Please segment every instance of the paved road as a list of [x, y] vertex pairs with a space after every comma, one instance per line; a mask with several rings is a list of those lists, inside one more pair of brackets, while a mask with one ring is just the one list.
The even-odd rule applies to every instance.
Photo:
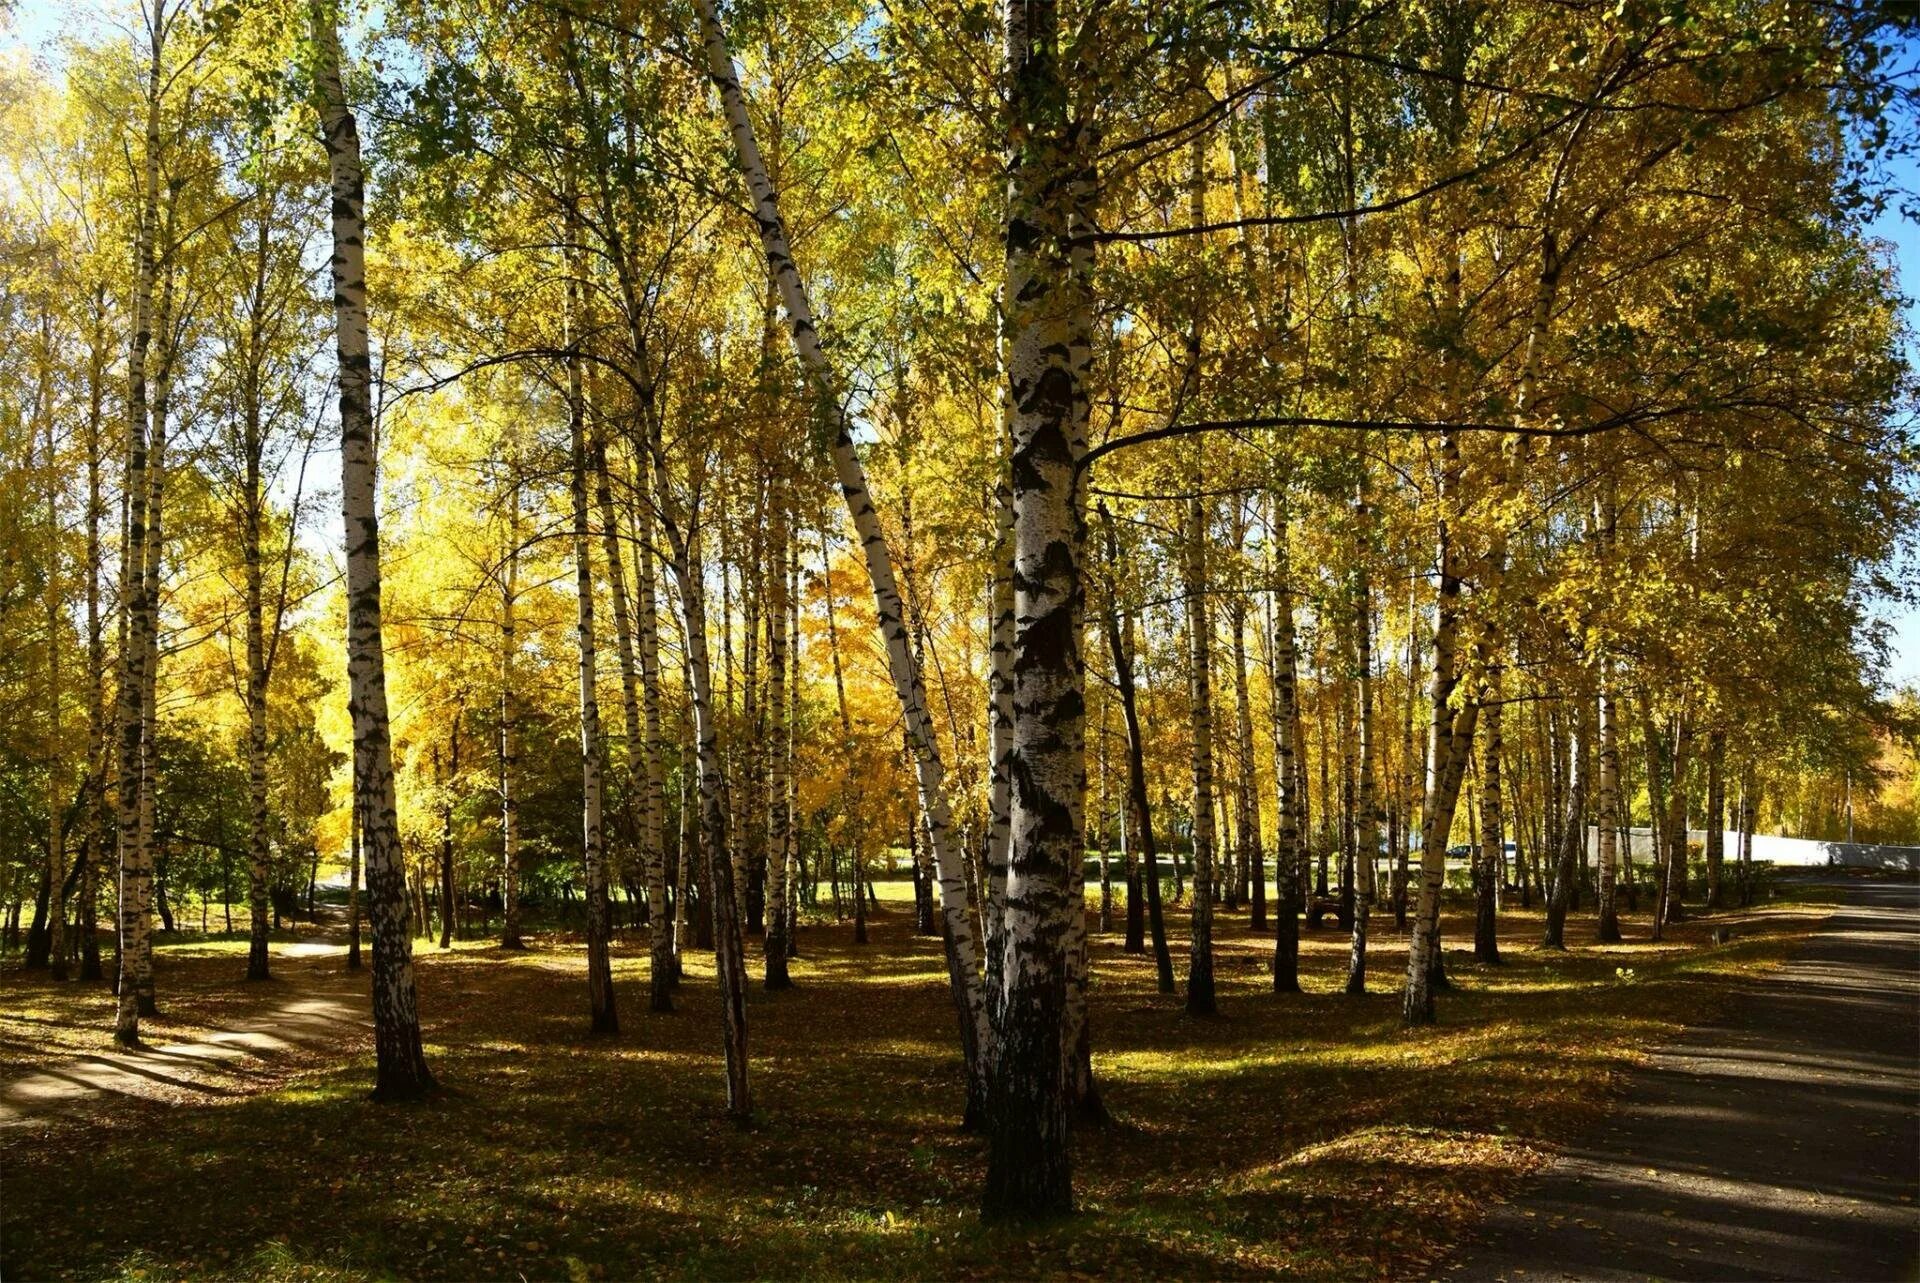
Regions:
[[1448, 1278], [1530, 1283], [1534, 1280], [1920, 1280], [1920, 989], [1920, 887], [1908, 882], [1851, 883], [1848, 899], [1798, 955], [1723, 1022], [1690, 1030], [1635, 1076], [1625, 1100], [1603, 1129], [1563, 1155], [1515, 1202], [1498, 1210]]

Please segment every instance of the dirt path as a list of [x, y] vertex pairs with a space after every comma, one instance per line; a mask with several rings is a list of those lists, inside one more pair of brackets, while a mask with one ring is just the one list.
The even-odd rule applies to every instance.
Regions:
[[1851, 883], [1847, 899], [1795, 958], [1722, 1022], [1691, 1030], [1636, 1074], [1625, 1099], [1600, 1131], [1567, 1151], [1513, 1203], [1498, 1209], [1448, 1277], [1456, 1280], [1797, 1279], [1875, 1280], [1920, 1278], [1920, 958], [1920, 889], [1912, 882]]
[[85, 1117], [126, 1098], [169, 1103], [209, 1103], [251, 1095], [274, 1086], [287, 1072], [299, 1069], [300, 1053], [322, 1046], [338, 1048], [343, 1039], [361, 1040], [371, 1028], [368, 1000], [360, 986], [345, 994], [333, 971], [345, 947], [324, 938], [274, 946], [275, 1002], [253, 1015], [190, 1040], [92, 1053], [55, 1066], [36, 1069], [0, 1085], [0, 1132], [33, 1126], [57, 1116]]

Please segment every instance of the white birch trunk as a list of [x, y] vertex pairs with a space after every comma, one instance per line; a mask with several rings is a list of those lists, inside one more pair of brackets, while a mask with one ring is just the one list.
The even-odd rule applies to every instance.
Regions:
[[433, 1086], [421, 1043], [408, 921], [404, 855], [399, 841], [381, 629], [381, 591], [364, 254], [364, 183], [357, 126], [342, 88], [335, 6], [332, 0], [313, 0], [310, 9], [322, 132], [329, 160], [332, 197], [332, 271], [342, 435], [342, 503], [347, 549], [349, 707], [353, 726], [355, 794], [361, 813], [372, 938], [372, 980], [377, 1070], [375, 1096], [385, 1098], [417, 1096]]

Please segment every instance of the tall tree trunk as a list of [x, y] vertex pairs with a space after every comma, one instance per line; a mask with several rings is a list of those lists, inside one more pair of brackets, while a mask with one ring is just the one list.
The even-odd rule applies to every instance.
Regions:
[[1299, 992], [1299, 917], [1303, 899], [1306, 844], [1300, 769], [1298, 675], [1290, 553], [1288, 498], [1282, 493], [1274, 496], [1270, 525], [1274, 560], [1270, 655], [1272, 699], [1271, 716], [1276, 768], [1277, 812], [1275, 939], [1272, 982], [1275, 993]]
[[1611, 664], [1603, 659], [1600, 671], [1599, 714], [1598, 821], [1599, 869], [1597, 937], [1601, 943], [1617, 943], [1621, 939], [1617, 906], [1617, 867], [1620, 857], [1619, 836], [1623, 826], [1621, 813], [1620, 764], [1616, 705]]
[[[836, 595], [832, 580], [831, 561], [824, 535], [822, 545], [822, 572], [829, 646], [841, 731], [841, 758], [844, 775], [843, 784], [848, 799], [847, 810], [856, 817], [862, 815], [862, 775], [854, 765], [855, 741], [847, 702], [843, 663], [838, 642], [835, 605]], [[867, 945], [864, 848], [858, 827], [850, 826], [848, 846], [856, 945]]]
[[1504, 865], [1505, 825], [1504, 821], [1501, 768], [1503, 749], [1503, 667], [1495, 662], [1487, 671], [1482, 701], [1484, 732], [1480, 761], [1481, 821], [1480, 845], [1474, 861], [1474, 885], [1476, 905], [1475, 958], [1487, 965], [1501, 964], [1497, 932], [1498, 889]]
[[[1375, 893], [1375, 875], [1380, 843], [1380, 817], [1376, 789], [1377, 723], [1373, 683], [1373, 623], [1370, 576], [1363, 559], [1355, 579], [1356, 611], [1354, 623], [1357, 649], [1359, 758], [1355, 808], [1358, 827], [1355, 875], [1355, 892], [1347, 989], [1348, 994], [1364, 994], [1369, 919]], [[1362, 557], [1370, 543], [1371, 518], [1363, 480], [1356, 496], [1356, 523], [1362, 534]]]
[[1159, 992], [1170, 995], [1176, 991], [1173, 968], [1166, 937], [1160, 891], [1160, 877], [1144, 763], [1144, 747], [1132, 661], [1132, 616], [1122, 621], [1117, 600], [1118, 575], [1118, 550], [1111, 517], [1103, 506], [1101, 513], [1106, 542], [1107, 570], [1105, 625], [1115, 674], [1116, 690], [1121, 703], [1128, 750], [1128, 807], [1144, 869], [1146, 907], [1150, 918]]
[[446, 950], [451, 948], [455, 930], [455, 846], [453, 823], [455, 778], [458, 772], [458, 753], [459, 745], [458, 722], [460, 713], [457, 708], [454, 714], [455, 722], [448, 732], [452, 764], [447, 773], [442, 774], [440, 753], [437, 746], [434, 751], [434, 765], [435, 779], [440, 791], [440, 813], [441, 825], [439, 859], [440, 884], [439, 889], [440, 930], [439, 949]]
[[788, 741], [788, 614], [787, 545], [789, 521], [783, 476], [775, 479], [768, 515], [769, 600], [767, 604], [768, 644], [767, 742], [769, 755], [766, 897], [767, 928], [764, 951], [765, 987], [771, 991], [789, 988], [788, 868], [792, 818], [789, 810]]
[[1211, 690], [1211, 621], [1207, 601], [1206, 515], [1203, 500], [1196, 496], [1188, 502], [1184, 573], [1188, 623], [1192, 803], [1193, 899], [1190, 920], [1190, 951], [1186, 1006], [1191, 1015], [1210, 1015], [1216, 1012], [1211, 931], [1215, 856], [1214, 799]]
[[1250, 904], [1249, 929], [1258, 932], [1267, 930], [1265, 857], [1261, 840], [1260, 810], [1255, 767], [1252, 708], [1249, 686], [1246, 647], [1247, 602], [1244, 593], [1235, 593], [1230, 609], [1236, 701], [1236, 738], [1238, 761], [1238, 786], [1236, 796], [1236, 830], [1243, 863], [1246, 894]]
[[[588, 411], [583, 387], [579, 349], [581, 338], [580, 266], [575, 255], [569, 255], [566, 301], [568, 336], [566, 390], [571, 452], [572, 550], [575, 571], [580, 739], [582, 755], [583, 855], [586, 907], [587, 978], [591, 1028], [594, 1033], [617, 1033], [618, 1019], [611, 974], [607, 858], [603, 829], [603, 772], [605, 752], [596, 686], [597, 655], [588, 491], [589, 450], [586, 423]], [[570, 224], [569, 241], [577, 237]]]
[[1750, 760], [1742, 770], [1740, 791], [1739, 822], [1740, 832], [1737, 859], [1739, 902], [1743, 908], [1752, 904], [1751, 862], [1759, 796], [1756, 772]]
[[250, 934], [247, 979], [266, 980], [270, 972], [268, 940], [270, 852], [267, 764], [268, 743], [267, 710], [268, 683], [261, 544], [264, 497], [262, 490], [262, 450], [260, 408], [254, 370], [249, 370], [244, 393], [244, 483], [242, 511], [245, 568], [247, 756], [249, 812], [249, 878]]
[[381, 582], [372, 435], [371, 384], [364, 262], [364, 190], [358, 133], [342, 87], [334, 0], [312, 0], [311, 13], [322, 130], [329, 158], [332, 194], [332, 272], [342, 434], [342, 500], [347, 549], [349, 707], [353, 726], [355, 796], [361, 809], [373, 943], [372, 982], [377, 1070], [375, 1095], [384, 1099], [417, 1096], [434, 1085], [422, 1050], [406, 908], [405, 865], [398, 832], [381, 629]]
[[660, 527], [668, 542], [669, 566], [677, 591], [682, 624], [688, 693], [692, 706], [698, 778], [700, 848], [707, 879], [703, 895], [709, 904], [718, 988], [722, 1006], [722, 1028], [729, 1115], [740, 1122], [752, 1116], [748, 1060], [744, 941], [727, 842], [727, 818], [722, 793], [722, 762], [711, 677], [703, 580], [696, 572], [693, 541], [667, 513], [664, 504], [669, 491], [664, 452], [656, 435], [649, 441]]
[[1084, 535], [1077, 466], [1085, 450], [1085, 376], [1091, 353], [1091, 316], [1085, 278], [1092, 240], [1073, 241], [1084, 225], [1091, 173], [1082, 167], [1080, 128], [1069, 122], [1054, 0], [1032, 0], [1005, 7], [1008, 145], [1004, 301], [1008, 436], [1013, 510], [1014, 639], [1011, 838], [1006, 892], [1004, 970], [988, 1119], [989, 1159], [983, 1209], [989, 1217], [1055, 1215], [1073, 1210], [1062, 1007], [1074, 866], [1083, 858], [1084, 702], [1079, 630], [1084, 591], [1080, 565]]
[[1436, 980], [1440, 897], [1445, 875], [1446, 849], [1477, 722], [1479, 703], [1470, 699], [1457, 711], [1453, 705], [1457, 686], [1460, 574], [1450, 527], [1458, 509], [1460, 461], [1456, 436], [1448, 431], [1441, 436], [1441, 518], [1438, 536], [1439, 580], [1437, 598], [1426, 796], [1422, 819], [1421, 886], [1413, 924], [1403, 1016], [1407, 1026], [1430, 1024], [1435, 1019], [1433, 995]]
[[1724, 857], [1724, 828], [1726, 816], [1725, 761], [1726, 733], [1716, 727], [1708, 736], [1705, 853], [1707, 884], [1707, 907], [1710, 912], [1724, 908], [1722, 881]]
[[1567, 714], [1569, 749], [1569, 773], [1565, 796], [1565, 810], [1555, 857], [1557, 864], [1547, 909], [1543, 948], [1557, 950], [1565, 949], [1565, 923], [1585, 841], [1585, 814], [1588, 755], [1585, 751], [1587, 732], [1585, 712], [1588, 692], [1576, 692]]
[[127, 364], [129, 386], [124, 481], [127, 521], [121, 568], [121, 606], [124, 628], [116, 712], [118, 747], [117, 778], [117, 822], [120, 860], [118, 900], [119, 954], [115, 1040], [124, 1045], [138, 1045], [142, 994], [152, 995], [150, 936], [153, 859], [151, 846], [142, 840], [140, 798], [149, 648], [147, 634], [154, 622], [146, 600], [146, 564], [149, 431], [147, 364], [151, 344], [161, 137], [160, 124], [164, 45], [170, 22], [166, 0], [156, 0], [149, 18], [150, 56], [146, 79], [146, 110], [141, 203], [137, 216], [132, 335]]
[[59, 465], [53, 409], [52, 346], [49, 318], [43, 317], [35, 394], [37, 426], [44, 430], [46, 503], [51, 555], [42, 588], [47, 634], [46, 665], [47, 734], [46, 741], [46, 835], [51, 898], [48, 923], [49, 965], [52, 980], [63, 981], [69, 979], [69, 942], [66, 926], [68, 887], [66, 813], [67, 749], [64, 736], [62, 642], [66, 626], [59, 547], [61, 470]]
[[1683, 907], [1688, 875], [1688, 818], [1686, 776], [1692, 728], [1685, 711], [1675, 713], [1673, 733], [1670, 738], [1671, 751], [1664, 826], [1666, 875], [1658, 914], [1663, 925], [1681, 922], [1685, 916]]
[[349, 807], [349, 879], [348, 898], [349, 920], [349, 945], [346, 966], [348, 971], [358, 971], [362, 965], [361, 932], [361, 905], [362, 827], [358, 803], [350, 798]]
[[519, 797], [520, 730], [517, 682], [520, 531], [520, 484], [517, 478], [509, 482], [508, 515], [501, 578], [499, 730], [498, 744], [502, 839], [501, 888], [503, 915], [501, 947], [510, 950], [523, 950], [519, 880], [520, 844]]
[[595, 511], [600, 522], [602, 549], [606, 564], [621, 685], [623, 725], [626, 749], [622, 832], [627, 842], [638, 848], [643, 875], [650, 872], [656, 853], [646, 847], [641, 816], [645, 778], [644, 735], [633, 623], [626, 574], [626, 553], [617, 509], [614, 505], [606, 439], [597, 417], [589, 440], [592, 456]]
[[650, 1010], [662, 1013], [672, 1012], [672, 990], [679, 973], [676, 920], [683, 924], [679, 903], [685, 899], [685, 873], [671, 913], [668, 908], [667, 859], [665, 836], [666, 799], [662, 724], [656, 565], [653, 532], [651, 471], [645, 459], [635, 459], [635, 477], [639, 502], [635, 505], [634, 532], [637, 548], [637, 613], [642, 709], [640, 837], [647, 862], [648, 897], [654, 911], [650, 923]]
[[97, 285], [92, 300], [93, 318], [88, 367], [88, 411], [86, 421], [87, 477], [86, 592], [88, 709], [88, 835], [77, 922], [81, 940], [80, 981], [93, 981], [103, 978], [97, 930], [98, 876], [113, 828], [112, 808], [107, 786], [110, 767], [105, 702], [106, 660], [102, 613], [102, 523], [106, 514], [102, 494], [103, 430], [107, 351], [105, 291]]
[[991, 1037], [970, 911], [964, 859], [956, 842], [941, 760], [919, 668], [912, 653], [892, 561], [873, 502], [838, 379], [822, 349], [811, 305], [795, 264], [774, 189], [761, 158], [737, 73], [712, 0], [697, 0], [709, 72], [719, 93], [741, 170], [751, 196], [769, 268], [779, 288], [793, 345], [825, 423], [835, 472], [866, 561], [891, 676], [915, 756], [921, 803], [940, 878], [949, 981], [960, 1026], [963, 1057], [968, 1070], [968, 1114], [978, 1118], [985, 1087]]

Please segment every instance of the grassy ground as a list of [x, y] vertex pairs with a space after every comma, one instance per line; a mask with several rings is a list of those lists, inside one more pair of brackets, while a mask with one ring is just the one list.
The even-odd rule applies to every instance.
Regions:
[[[711, 966], [694, 966], [672, 1017], [645, 1012], [645, 938], [624, 940], [615, 957], [624, 1033], [590, 1039], [579, 942], [546, 935], [524, 956], [469, 942], [448, 953], [418, 946], [428, 1051], [445, 1091], [403, 1107], [369, 1103], [370, 1051], [364, 1041], [271, 1063], [251, 1088], [179, 1108], [165, 1093], [0, 1133], [0, 1260], [11, 1277], [286, 1279], [442, 1278], [1159, 1276], [1417, 1277], [1563, 1139], [1594, 1120], [1634, 1059], [1783, 958], [1819, 916], [1813, 905], [1781, 902], [1742, 917], [1732, 944], [1712, 946], [1700, 922], [1651, 947], [1644, 919], [1628, 918], [1629, 944], [1591, 948], [1591, 919], [1575, 919], [1570, 954], [1538, 952], [1539, 914], [1507, 915], [1507, 966], [1486, 969], [1455, 952], [1438, 1028], [1406, 1034], [1397, 1018], [1405, 939], [1376, 918], [1373, 997], [1341, 996], [1346, 941], [1329, 931], [1307, 935], [1304, 997], [1268, 993], [1267, 944], [1236, 913], [1219, 922], [1220, 1018], [1196, 1022], [1155, 991], [1150, 959], [1121, 954], [1118, 936], [1096, 937], [1094, 1017], [1097, 1072], [1115, 1123], [1077, 1139], [1078, 1217], [1045, 1227], [981, 1228], [972, 1210], [985, 1159], [980, 1142], [955, 1130], [961, 1083], [938, 943], [911, 935], [904, 906], [887, 905], [864, 951], [832, 924], [806, 928], [793, 993], [751, 995], [756, 1125], [742, 1129], [724, 1119]], [[358, 992], [334, 956], [289, 957], [273, 985], [239, 985], [244, 942], [204, 941], [160, 949], [161, 1039], [187, 1037], [305, 991]], [[111, 1000], [103, 989], [49, 984], [0, 971], [0, 1060], [8, 1070], [106, 1049]], [[1170, 922], [1179, 970], [1185, 921]]]

